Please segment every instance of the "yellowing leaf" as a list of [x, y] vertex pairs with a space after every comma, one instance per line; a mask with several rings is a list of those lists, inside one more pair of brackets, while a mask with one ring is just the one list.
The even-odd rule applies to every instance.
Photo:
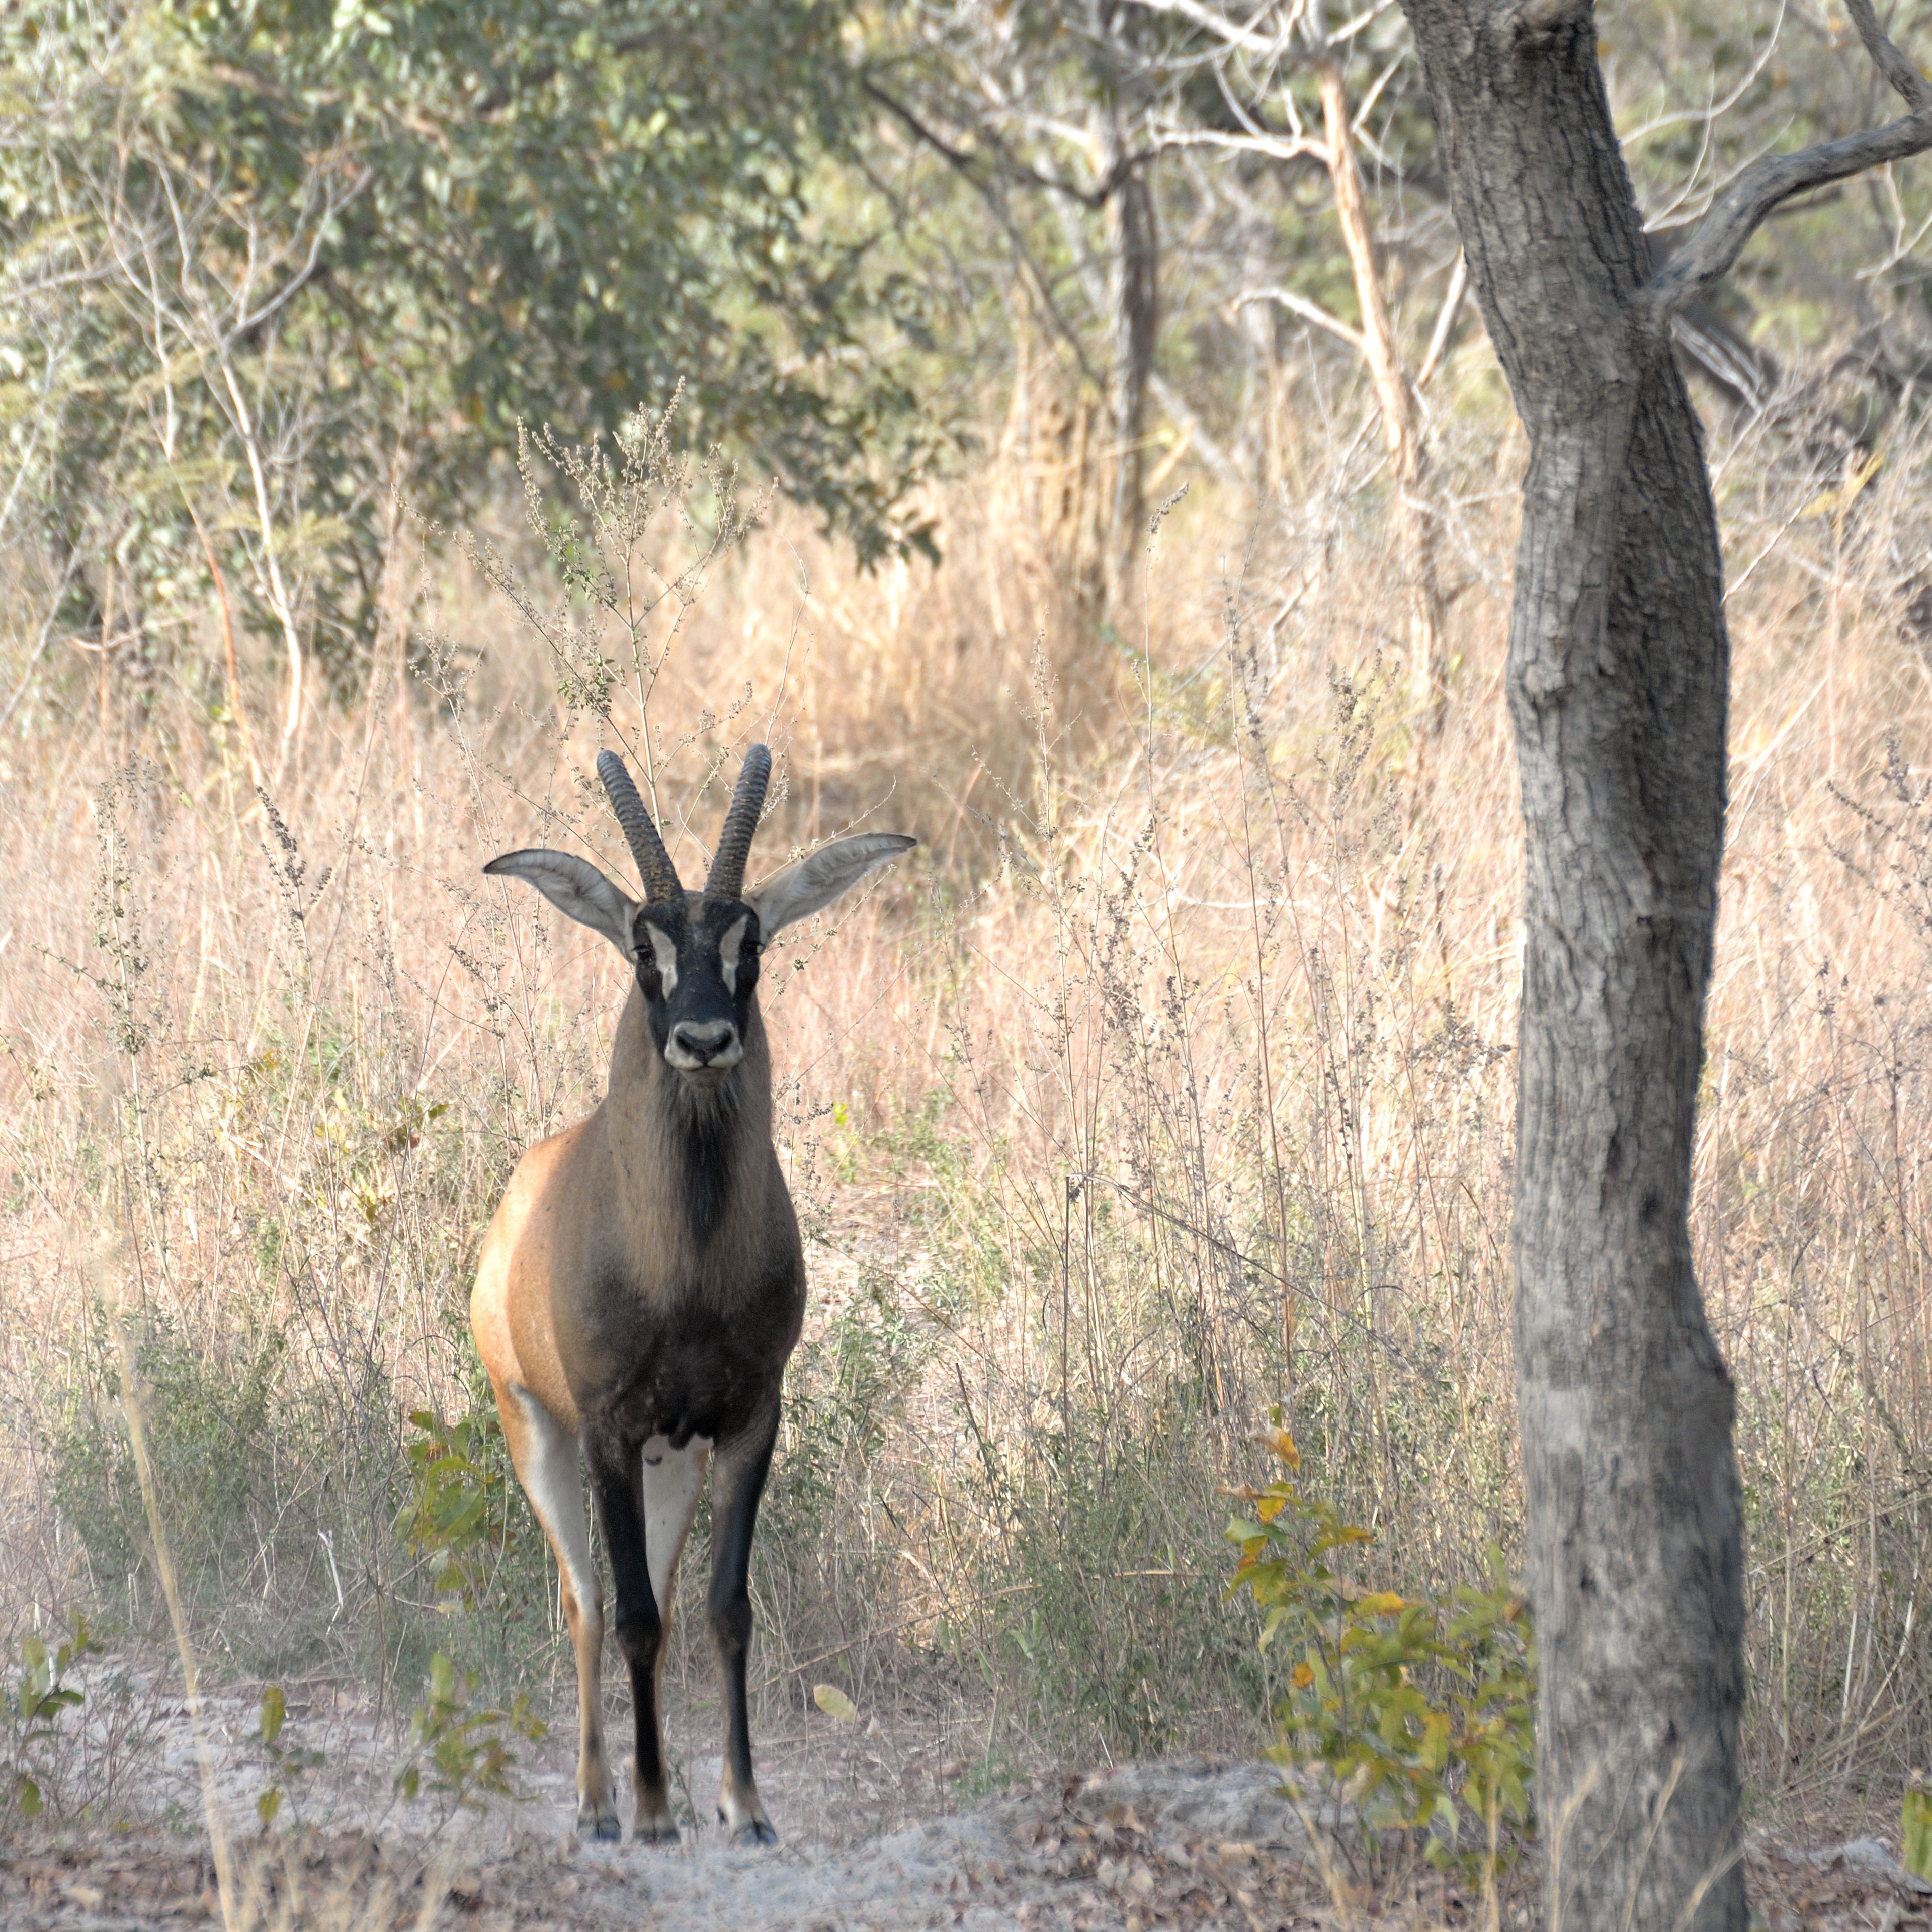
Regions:
[[1291, 1673], [1291, 1682], [1296, 1689], [1305, 1689], [1312, 1682], [1314, 1673], [1312, 1666], [1305, 1661], [1296, 1664]]
[[1262, 1498], [1257, 1505], [1256, 1514], [1263, 1523], [1272, 1522], [1282, 1511], [1286, 1506], [1284, 1498], [1270, 1496]]
[[1356, 1607], [1364, 1614], [1371, 1616], [1393, 1615], [1407, 1607], [1407, 1600], [1396, 1592], [1382, 1592], [1364, 1594], [1356, 1600]]
[[837, 1687], [826, 1683], [813, 1687], [812, 1695], [814, 1702], [820, 1710], [836, 1720], [844, 1722], [854, 1721], [859, 1714], [856, 1708], [849, 1696]]
[[1874, 451], [1861, 464], [1850, 470], [1840, 486], [1824, 490], [1799, 513], [1801, 520], [1829, 516], [1840, 530], [1852, 504], [1883, 466], [1883, 456]]

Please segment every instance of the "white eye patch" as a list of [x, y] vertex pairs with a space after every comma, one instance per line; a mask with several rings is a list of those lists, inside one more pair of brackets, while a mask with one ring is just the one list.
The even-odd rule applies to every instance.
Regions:
[[749, 922], [748, 916], [742, 916], [728, 928], [720, 940], [719, 955], [724, 980], [728, 990], [735, 995], [737, 988], [737, 974], [742, 948]]
[[664, 995], [668, 998], [674, 990], [677, 979], [677, 956], [675, 941], [658, 926], [647, 921], [641, 922], [649, 935], [662, 981]]

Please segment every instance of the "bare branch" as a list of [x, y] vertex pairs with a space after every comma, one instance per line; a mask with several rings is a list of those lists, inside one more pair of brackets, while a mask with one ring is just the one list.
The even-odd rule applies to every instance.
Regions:
[[1932, 111], [1901, 118], [1883, 128], [1759, 163], [1737, 182], [1702, 223], [1690, 240], [1641, 290], [1639, 299], [1652, 328], [1659, 328], [1704, 294], [1731, 268], [1753, 233], [1776, 206], [1795, 195], [1932, 149]]
[[863, 83], [866, 92], [904, 123], [918, 140], [935, 149], [979, 194], [1005, 232], [1030, 278], [1043, 310], [1074, 356], [1087, 380], [1097, 388], [1105, 387], [1078, 333], [1062, 313], [1048, 278], [1005, 204], [1004, 175], [979, 165], [979, 158], [946, 142], [917, 116], [868, 80]]
[[1846, 0], [1862, 41], [1886, 80], [1910, 104], [1911, 112], [1884, 126], [1786, 155], [1768, 157], [1747, 169], [1720, 198], [1684, 246], [1640, 291], [1638, 300], [1644, 320], [1658, 332], [1730, 269], [1751, 236], [1776, 206], [1795, 195], [1932, 149], [1932, 84], [1929, 84], [1882, 32], [1869, 0]]
[[1769, 33], [1745, 71], [1720, 101], [1714, 97], [1714, 75], [1712, 94], [1703, 107], [1664, 112], [1620, 135], [1620, 144], [1627, 153], [1638, 142], [1694, 119], [1708, 124], [1729, 113], [1757, 82], [1778, 46], [1786, 8], [1786, 0], [1779, 0], [1778, 9]]
[[1422, 363], [1414, 377], [1414, 386], [1418, 392], [1426, 387], [1443, 359], [1468, 286], [1468, 271], [1466, 253], [1459, 249], [1452, 271], [1450, 283]]
[[1344, 46], [1375, 22], [1399, 0], [1371, 0], [1371, 3], [1351, 20], [1328, 32], [1325, 43], [1330, 50]]
[[1367, 344], [1364, 334], [1317, 304], [1279, 286], [1248, 290], [1234, 298], [1229, 307], [1236, 310], [1258, 302], [1271, 302], [1308, 323], [1344, 341], [1359, 353], [1366, 353]]
[[[1132, 0], [1132, 3], [1150, 12], [1176, 16], [1214, 36], [1226, 46], [1271, 58], [1280, 58], [1288, 51], [1295, 27], [1305, 10], [1305, 0], [1297, 0], [1284, 10], [1279, 28], [1273, 32], [1257, 32], [1251, 23], [1244, 24], [1194, 0]], [[1275, 8], [1267, 5], [1258, 8], [1250, 20], [1258, 20]]]
[[247, 337], [259, 329], [319, 275], [328, 272], [321, 258], [328, 221], [354, 201], [376, 178], [374, 167], [365, 169], [340, 200], [327, 196], [320, 218], [316, 220], [304, 265], [278, 292], [238, 320], [232, 332], [237, 338]]
[[1158, 156], [1159, 149], [1122, 154], [1090, 190], [1042, 172], [1015, 159], [992, 140], [992, 158], [950, 144], [919, 116], [868, 77], [862, 82], [862, 91], [900, 121], [920, 141], [931, 147], [958, 171], [978, 185], [975, 171], [990, 169], [1019, 185], [1044, 190], [1072, 199], [1096, 211], [1103, 207], [1136, 170]]
[[1327, 166], [1330, 152], [1325, 142], [1304, 136], [1277, 136], [1266, 133], [1240, 134], [1213, 129], [1190, 130], [1162, 130], [1156, 137], [1158, 149], [1162, 152], [1201, 148], [1251, 154], [1280, 162], [1310, 160]]
[[1246, 482], [1235, 464], [1195, 412], [1175, 390], [1155, 371], [1149, 375], [1149, 388], [1158, 404], [1179, 427], [1198, 454], [1226, 484], [1239, 490]]

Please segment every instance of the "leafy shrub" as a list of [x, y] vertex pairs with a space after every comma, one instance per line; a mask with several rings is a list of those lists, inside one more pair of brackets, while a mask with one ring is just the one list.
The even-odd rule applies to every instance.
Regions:
[[20, 1674], [0, 1712], [0, 1752], [4, 1755], [4, 1796], [0, 1820], [15, 1816], [28, 1821], [39, 1817], [45, 1808], [46, 1758], [59, 1747], [61, 1715], [85, 1702], [82, 1690], [66, 1682], [67, 1674], [80, 1659], [97, 1649], [83, 1618], [76, 1618], [73, 1635], [50, 1654], [41, 1637], [30, 1633], [22, 1640]]
[[395, 1776], [395, 1789], [405, 1799], [415, 1800], [424, 1789], [444, 1797], [447, 1815], [464, 1805], [479, 1808], [484, 1796], [515, 1798], [508, 1774], [517, 1761], [508, 1742], [512, 1736], [539, 1742], [547, 1727], [530, 1710], [528, 1696], [518, 1694], [508, 1709], [472, 1710], [470, 1705], [480, 1682], [476, 1673], [458, 1673], [446, 1653], [438, 1651], [431, 1659], [428, 1695], [412, 1719], [408, 1754]]
[[[1500, 1552], [1493, 1551], [1489, 1588], [1457, 1588], [1447, 1601], [1366, 1588], [1346, 1571], [1375, 1544], [1374, 1534], [1298, 1487], [1299, 1453], [1292, 1436], [1278, 1424], [1262, 1442], [1284, 1466], [1285, 1474], [1264, 1486], [1235, 1492], [1253, 1514], [1231, 1520], [1226, 1534], [1242, 1551], [1227, 1594], [1246, 1589], [1266, 1613], [1259, 1642], [1286, 1660], [1287, 1690], [1274, 1706], [1279, 1738], [1269, 1755], [1294, 1770], [1317, 1771], [1337, 1796], [1354, 1805], [1366, 1835], [1388, 1829], [1426, 1833], [1424, 1855], [1437, 1866], [1457, 1865], [1474, 1876], [1504, 1858], [1502, 1828], [1532, 1829], [1534, 1658], [1526, 1606], [1509, 1588]], [[1466, 1814], [1482, 1828], [1484, 1850], [1468, 1852], [1462, 1843]]]
[[255, 1807], [265, 1829], [272, 1825], [290, 1793], [288, 1787], [292, 1779], [318, 1767], [326, 1760], [324, 1752], [282, 1742], [280, 1736], [286, 1715], [286, 1696], [279, 1684], [265, 1686], [260, 1702], [258, 1741], [270, 1769], [270, 1781], [257, 1797]]
[[[407, 1480], [394, 1397], [383, 1365], [361, 1350], [348, 1373], [321, 1377], [290, 1340], [292, 1322], [244, 1316], [218, 1342], [167, 1316], [144, 1311], [134, 1341], [136, 1370], [164, 1526], [184, 1598], [219, 1633], [214, 1650], [252, 1676], [313, 1669], [319, 1657], [358, 1639], [358, 1614], [394, 1571], [392, 1526]], [[123, 1409], [122, 1364], [99, 1316], [50, 1443], [55, 1503], [83, 1548], [99, 1608], [139, 1627], [156, 1601], [150, 1530]]]
[[[158, 1322], [136, 1346], [139, 1376], [146, 1394], [150, 1446], [178, 1570], [191, 1594], [220, 1591], [257, 1560], [260, 1535], [278, 1523], [280, 1513], [264, 1491], [268, 1474], [278, 1468], [278, 1386], [284, 1355], [284, 1336], [272, 1328], [252, 1334], [225, 1360]], [[56, 1502], [80, 1536], [99, 1579], [119, 1583], [147, 1562], [150, 1534], [122, 1406], [122, 1370], [116, 1352], [104, 1343], [91, 1352], [86, 1382], [56, 1444]]]
[[478, 1407], [455, 1423], [446, 1423], [430, 1410], [412, 1411], [409, 1419], [416, 1434], [405, 1445], [412, 1488], [396, 1526], [413, 1553], [438, 1562], [432, 1582], [436, 1592], [456, 1593], [466, 1611], [477, 1609], [512, 1539], [529, 1520], [515, 1505], [518, 1492], [509, 1480], [512, 1467], [500, 1418], [492, 1408]]

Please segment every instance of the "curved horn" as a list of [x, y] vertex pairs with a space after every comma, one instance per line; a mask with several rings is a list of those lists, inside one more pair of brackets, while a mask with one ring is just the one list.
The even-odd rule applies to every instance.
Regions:
[[684, 889], [657, 830], [621, 758], [608, 748], [598, 754], [597, 770], [639, 868], [648, 902], [680, 901]]
[[766, 746], [758, 743], [748, 748], [704, 890], [707, 898], [736, 899], [742, 892], [746, 866], [770, 776], [771, 758]]

